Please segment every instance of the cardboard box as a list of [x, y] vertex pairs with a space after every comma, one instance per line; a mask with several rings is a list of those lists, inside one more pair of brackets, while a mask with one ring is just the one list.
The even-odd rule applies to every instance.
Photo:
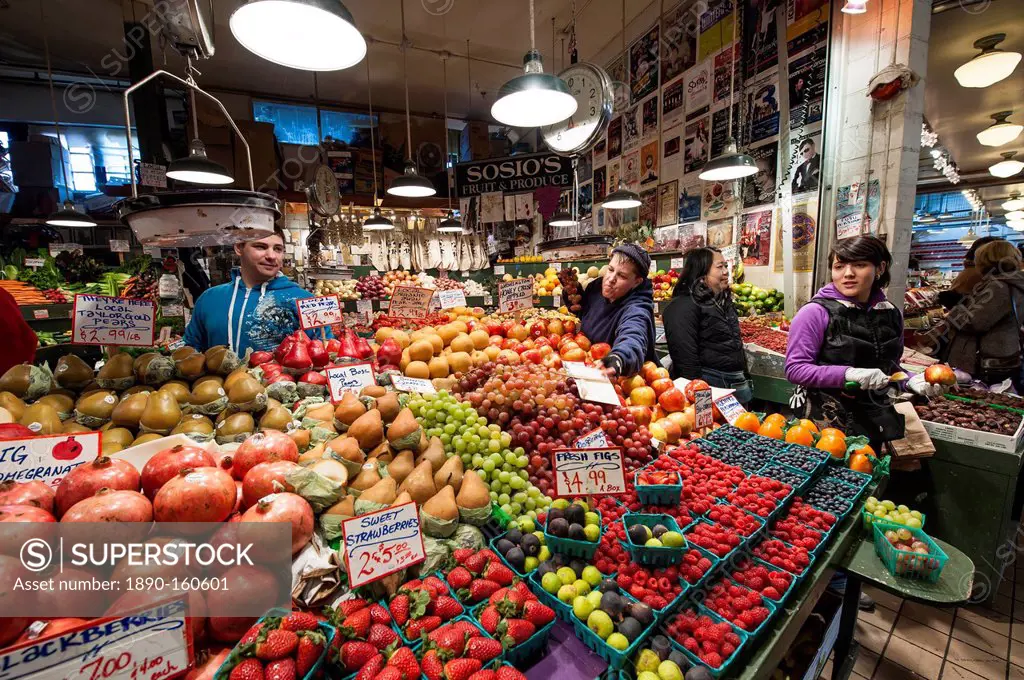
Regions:
[[1016, 453], [1019, 449], [1024, 438], [1024, 418], [1013, 436], [997, 434], [950, 425], [936, 423], [922, 419], [922, 423], [931, 438], [939, 440], [969, 445], [985, 449], [1010, 453]]

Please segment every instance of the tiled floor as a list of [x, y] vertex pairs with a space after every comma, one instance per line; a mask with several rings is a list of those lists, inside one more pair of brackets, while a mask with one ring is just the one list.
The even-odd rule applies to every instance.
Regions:
[[[877, 603], [873, 613], [860, 612], [854, 637], [860, 642], [860, 651], [852, 676], [852, 680], [1024, 680], [1024, 560], [1007, 571], [1007, 577], [994, 601], [987, 606], [971, 606], [952, 609], [939, 609], [907, 601], [866, 585], [865, 590]], [[822, 673], [822, 680], [831, 680], [832, 658]]]

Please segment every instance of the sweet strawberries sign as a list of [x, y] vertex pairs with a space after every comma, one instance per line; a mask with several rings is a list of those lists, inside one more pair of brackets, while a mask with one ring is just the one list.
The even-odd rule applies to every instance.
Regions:
[[91, 432], [35, 437], [0, 441], [0, 481], [11, 480], [21, 482], [39, 480], [56, 489], [60, 482], [72, 469], [95, 459], [100, 455], [100, 432]]

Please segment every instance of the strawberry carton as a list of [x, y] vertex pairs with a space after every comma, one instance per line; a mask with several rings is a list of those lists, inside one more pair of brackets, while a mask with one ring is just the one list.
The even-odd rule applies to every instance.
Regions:
[[545, 653], [547, 637], [555, 621], [556, 613], [554, 609], [543, 602], [529, 589], [525, 581], [517, 581], [513, 586], [496, 591], [486, 602], [479, 605], [472, 611], [472, 616], [483, 630], [500, 641], [504, 649], [504, 660], [514, 664], [530, 661]]
[[312, 613], [282, 609], [272, 609], [247, 631], [231, 651], [214, 675], [216, 680], [312, 680], [324, 663], [335, 640], [337, 632], [335, 628]]
[[423, 635], [428, 634], [448, 622], [465, 613], [464, 607], [453, 595], [445, 581], [437, 574], [420, 579], [415, 579], [402, 584], [388, 603], [388, 611], [392, 619], [394, 629], [406, 645], [413, 646], [419, 644]]
[[472, 607], [488, 599], [495, 592], [504, 587], [511, 586], [517, 578], [515, 573], [501, 559], [494, 551], [488, 548], [477, 550], [461, 548], [454, 551], [452, 555], [455, 565], [444, 576], [451, 593], [456, 598], [466, 607]]
[[466, 680], [487, 669], [494, 670], [500, 660], [503, 650], [502, 642], [486, 634], [476, 621], [466, 616], [461, 616], [424, 636], [424, 641], [418, 652], [420, 666], [423, 676], [428, 680]]
[[669, 456], [661, 456], [652, 463], [634, 474], [634, 485], [639, 502], [646, 505], [675, 505], [679, 503], [682, 490], [682, 481], [678, 471], [678, 463]]

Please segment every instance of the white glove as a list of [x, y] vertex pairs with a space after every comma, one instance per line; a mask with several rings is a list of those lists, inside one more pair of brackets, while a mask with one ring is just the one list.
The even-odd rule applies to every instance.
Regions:
[[931, 384], [926, 381], [924, 374], [916, 374], [911, 377], [907, 384], [907, 388], [911, 391], [921, 396], [929, 398], [939, 397], [946, 392], [947, 387], [939, 384]]
[[845, 380], [851, 382], [856, 382], [862, 389], [869, 390], [875, 390], [880, 389], [888, 385], [889, 381], [889, 376], [879, 369], [864, 369], [851, 367], [846, 370], [845, 375]]

